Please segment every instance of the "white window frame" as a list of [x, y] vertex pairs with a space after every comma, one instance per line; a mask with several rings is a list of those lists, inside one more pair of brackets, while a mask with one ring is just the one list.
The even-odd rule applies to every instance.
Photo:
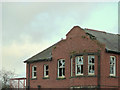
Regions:
[[[88, 75], [95, 75], [95, 56], [91, 55], [89, 55], [88, 58]], [[93, 66], [94, 64], [94, 72], [92, 73], [89, 72], [89, 66]], [[90, 57], [94, 58], [94, 63], [89, 63]]]
[[73, 70], [73, 58], [71, 58], [71, 78], [72, 76], [73, 72], [72, 68]]
[[[49, 77], [49, 68], [48, 64], [45, 64], [44, 67], [44, 77]], [[48, 71], [48, 75], [46, 75], [46, 70], [47, 72]], [[46, 66], [48, 66], [48, 70], [46, 68]]]
[[[84, 61], [83, 56], [77, 56], [75, 57], [75, 67], [76, 67], [75, 74], [76, 74], [76, 76], [83, 75], [83, 73], [81, 73], [79, 74], [77, 73], [77, 65], [82, 66], [83, 65], [84, 68], [83, 61]], [[77, 64], [77, 61], [79, 58], [82, 58], [82, 63], [81, 64]], [[84, 70], [84, 69], [83, 69]], [[84, 71], [83, 72], [84, 72]]]
[[[37, 67], [36, 66], [32, 66], [32, 78], [37, 78]], [[33, 74], [36, 73], [36, 76]], [[33, 69], [36, 68], [36, 70]]]
[[110, 76], [116, 76], [116, 57], [114, 56], [110, 56], [110, 62], [113, 57], [114, 59], [114, 67], [111, 63], [110, 66], [110, 67], [113, 66], [113, 74], [110, 73]]
[[[59, 61], [63, 61], [64, 60], [64, 65], [65, 63], [65, 59], [60, 59], [58, 61], [58, 78], [64, 78], [66, 76], [64, 75], [63, 74], [63, 68], [65, 68], [65, 65], [60, 67], [59, 66]], [[59, 69], [62, 68], [62, 76], [59, 76]]]

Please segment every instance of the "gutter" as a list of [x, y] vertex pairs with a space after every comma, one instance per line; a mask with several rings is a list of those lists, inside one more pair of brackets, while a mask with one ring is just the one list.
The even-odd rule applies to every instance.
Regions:
[[39, 59], [35, 60], [28, 60], [30, 61], [27, 60], [23, 62], [25, 63], [30, 63], [43, 61], [52, 61], [52, 57], [48, 57], [50, 58]]
[[98, 85], [98, 88], [101, 88], [101, 68], [100, 61], [101, 63], [100, 58], [100, 52], [98, 52], [98, 83], [97, 81]]
[[28, 82], [27, 86], [28, 90], [30, 89], [30, 63], [26, 63], [28, 64]]
[[105, 51], [108, 53], [120, 54], [120, 51], [111, 50], [106, 48]]

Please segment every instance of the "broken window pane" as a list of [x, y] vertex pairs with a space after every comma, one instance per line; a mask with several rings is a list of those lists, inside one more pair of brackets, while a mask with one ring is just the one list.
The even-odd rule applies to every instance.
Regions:
[[34, 67], [34, 71], [36, 71], [36, 67]]
[[92, 58], [92, 63], [94, 63], [94, 58]]
[[36, 76], [36, 72], [34, 72], [34, 76]]
[[112, 56], [110, 58], [110, 75], [115, 75], [115, 58], [116, 57]]
[[65, 60], [62, 59], [58, 61], [58, 77], [64, 77], [65, 75]]
[[46, 77], [48, 75], [48, 71], [46, 71]]
[[88, 74], [94, 74], [95, 67], [94, 65], [95, 61], [94, 63], [95, 57], [93, 56], [88, 56]]
[[59, 76], [62, 76], [62, 68], [59, 68]]
[[90, 74], [91, 66], [91, 65], [89, 65], [89, 72]]
[[76, 58], [76, 73], [77, 75], [82, 74], [83, 74], [83, 56], [79, 56], [77, 57]]
[[80, 72], [80, 68], [81, 67], [77, 66], [77, 74], [81, 73]]
[[81, 73], [83, 73], [83, 65], [81, 65]]
[[48, 65], [46, 65], [46, 70], [48, 70]]
[[65, 68], [63, 68], [63, 74], [65, 77]]
[[59, 68], [62, 64], [61, 61], [59, 61]]

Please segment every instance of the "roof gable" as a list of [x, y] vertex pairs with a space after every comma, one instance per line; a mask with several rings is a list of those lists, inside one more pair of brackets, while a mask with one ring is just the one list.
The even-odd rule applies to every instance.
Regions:
[[84, 32], [82, 28], [78, 26], [74, 26], [66, 35], [67, 38], [70, 37], [78, 36], [79, 35], [79, 31], [80, 33]]
[[[79, 32], [83, 32], [83, 34], [87, 33], [91, 35], [100, 42], [106, 45], [106, 50], [119, 53], [120, 55], [120, 42], [119, 44], [120, 40], [120, 35], [116, 34], [107, 33], [103, 31], [99, 31], [90, 29], [82, 29], [82, 28], [78, 26], [74, 26], [66, 35], [67, 38], [72, 37], [74, 37], [76, 34], [79, 35]], [[52, 52], [53, 48], [55, 48], [57, 43], [61, 42], [60, 41], [55, 44], [46, 49], [41, 52], [37, 54], [25, 61], [23, 62], [33, 62], [40, 61], [51, 60], [52, 58]]]

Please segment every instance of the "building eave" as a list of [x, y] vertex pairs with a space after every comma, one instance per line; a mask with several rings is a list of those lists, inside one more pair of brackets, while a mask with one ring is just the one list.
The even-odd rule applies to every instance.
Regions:
[[27, 60], [23, 62], [26, 63], [32, 63], [37, 62], [48, 61], [52, 61], [52, 57], [48, 58], [40, 59], [28, 61]]
[[120, 54], [120, 51], [111, 50], [106, 48], [105, 51], [108, 53]]

